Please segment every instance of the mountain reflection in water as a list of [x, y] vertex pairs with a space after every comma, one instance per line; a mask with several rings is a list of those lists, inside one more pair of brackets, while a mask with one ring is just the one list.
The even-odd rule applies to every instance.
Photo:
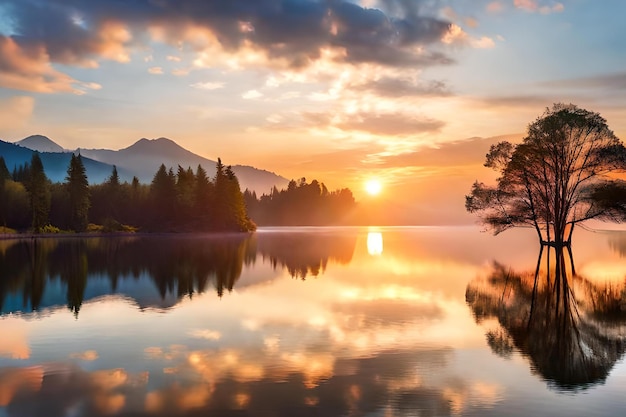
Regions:
[[535, 273], [519, 273], [495, 262], [492, 271], [486, 278], [476, 280], [467, 286], [466, 298], [478, 323], [489, 318], [496, 318], [500, 326], [487, 332], [487, 341], [494, 353], [506, 357], [518, 348], [531, 362], [532, 369], [557, 388], [565, 390], [584, 388], [604, 381], [612, 368], [626, 351], [626, 287], [622, 285], [599, 285], [575, 273], [573, 258], [564, 248], [541, 249]]

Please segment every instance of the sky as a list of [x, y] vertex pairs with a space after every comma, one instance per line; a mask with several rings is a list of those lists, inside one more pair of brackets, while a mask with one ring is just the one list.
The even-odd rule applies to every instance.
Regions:
[[626, 24], [626, 3], [620, 0], [143, 0], [1, 0], [0, 5], [0, 140], [16, 141], [32, 134], [44, 134], [66, 148], [125, 148], [141, 138], [168, 137], [187, 149], [211, 159], [222, 158], [226, 163], [252, 165], [291, 178], [316, 178], [333, 188], [349, 186], [359, 199], [367, 199], [362, 183], [373, 177], [383, 181], [382, 198], [425, 218], [460, 216], [464, 197], [474, 180], [486, 175], [481, 162], [493, 137], [521, 138], [528, 124], [555, 102], [570, 102], [603, 115], [619, 138], [626, 134], [626, 121], [621, 117], [626, 107]]

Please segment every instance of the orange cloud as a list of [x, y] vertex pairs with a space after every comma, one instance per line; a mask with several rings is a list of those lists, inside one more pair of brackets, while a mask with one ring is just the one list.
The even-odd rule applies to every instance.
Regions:
[[556, 13], [564, 11], [564, 5], [559, 2], [551, 2], [550, 4], [546, 4], [542, 5], [539, 0], [514, 0], [514, 5], [516, 8], [524, 10], [530, 12], [538, 12], [542, 14]]
[[0, 35], [0, 87], [43, 93], [62, 92], [75, 92], [74, 84], [78, 83], [75, 79], [52, 68], [49, 61], [49, 57], [43, 46], [37, 46], [29, 48], [23, 48], [12, 38]]
[[81, 82], [53, 68], [51, 64], [49, 55], [43, 45], [21, 46], [13, 38], [0, 35], [0, 87], [40, 93], [51, 93], [66, 92], [78, 94], [84, 94], [86, 90], [102, 88], [99, 84]]
[[447, 34], [442, 38], [442, 42], [446, 44], [464, 44], [469, 45], [474, 48], [482, 49], [486, 49], [495, 47], [495, 42], [490, 38], [486, 36], [482, 36], [481, 38], [473, 38], [459, 26], [455, 24], [452, 24]]
[[504, 8], [503, 4], [499, 1], [495, 1], [491, 2], [487, 5], [486, 10], [491, 13], [497, 13], [501, 12]]

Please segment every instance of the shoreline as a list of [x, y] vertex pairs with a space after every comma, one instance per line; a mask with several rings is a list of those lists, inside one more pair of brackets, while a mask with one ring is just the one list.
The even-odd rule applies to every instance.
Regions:
[[225, 231], [221, 232], [114, 232], [102, 233], [98, 232], [94, 233], [43, 233], [39, 234], [33, 233], [0, 233], [0, 240], [32, 240], [58, 238], [92, 238], [125, 237], [136, 237], [140, 238], [147, 237], [160, 237], [193, 236], [237, 236], [252, 235], [255, 231], [247, 232], [230, 232]]

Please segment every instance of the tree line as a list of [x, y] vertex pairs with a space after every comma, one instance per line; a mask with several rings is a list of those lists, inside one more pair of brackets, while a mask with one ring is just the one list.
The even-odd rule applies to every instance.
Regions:
[[195, 171], [178, 166], [178, 170], [168, 169], [162, 164], [149, 185], [141, 184], [135, 176], [131, 183], [121, 182], [115, 165], [109, 178], [103, 184], [89, 185], [85, 169], [80, 155], [72, 155], [65, 183], [52, 183], [46, 176], [39, 154], [34, 152], [30, 163], [15, 169], [11, 175], [4, 160], [0, 155], [0, 226], [21, 231], [29, 230], [35, 233], [54, 232], [60, 229], [77, 232], [92, 231], [108, 232], [139, 229], [147, 231], [253, 231], [256, 226], [249, 218], [237, 178], [230, 166], [226, 166], [218, 159], [215, 176], [211, 179], [200, 164]]
[[275, 186], [269, 194], [263, 194], [259, 199], [255, 193], [248, 190], [244, 190], [244, 199], [251, 217], [257, 225], [270, 226], [314, 226], [344, 223], [356, 206], [354, 196], [348, 188], [341, 189], [330, 192], [324, 184], [313, 179], [309, 184], [304, 177], [297, 182], [292, 179], [286, 189], [278, 190]]

